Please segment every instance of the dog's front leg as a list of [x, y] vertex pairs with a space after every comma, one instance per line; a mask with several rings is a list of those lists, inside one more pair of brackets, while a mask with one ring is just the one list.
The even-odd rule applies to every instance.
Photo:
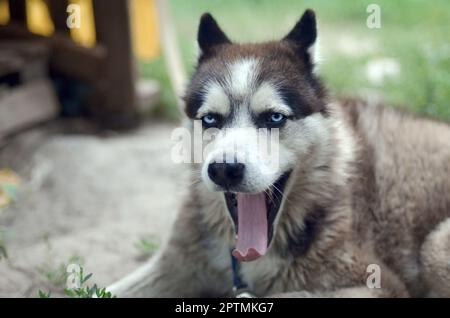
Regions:
[[198, 216], [198, 210], [187, 203], [180, 212], [174, 225], [170, 239], [162, 250], [148, 263], [118, 282], [110, 286], [108, 290], [119, 297], [223, 297], [231, 295], [232, 289], [229, 250], [226, 246], [222, 246], [203, 229]]
[[227, 296], [231, 291], [231, 286], [227, 287], [227, 279], [210, 267], [203, 258], [189, 257], [181, 252], [171, 248], [167, 248], [147, 264], [143, 266], [120, 281], [110, 286], [107, 290], [120, 297], [200, 297]]

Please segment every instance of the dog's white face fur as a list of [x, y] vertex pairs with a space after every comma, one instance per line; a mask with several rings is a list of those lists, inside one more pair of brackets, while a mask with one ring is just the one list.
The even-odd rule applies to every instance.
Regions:
[[[329, 125], [326, 114], [326, 102], [323, 90], [313, 73], [315, 53], [317, 49], [315, 17], [311, 11], [307, 11], [291, 32], [282, 41], [257, 45], [241, 45], [231, 43], [210, 15], [203, 16], [200, 25], [198, 39], [201, 52], [198, 66], [186, 95], [187, 113], [193, 119], [202, 120], [211, 115], [222, 122], [211, 126], [216, 130], [211, 142], [207, 144], [201, 171], [202, 180], [211, 191], [222, 191], [227, 190], [213, 181], [208, 174], [208, 166], [214, 162], [245, 162], [245, 172], [242, 182], [234, 188], [228, 190], [254, 193], [265, 191], [285, 173], [294, 169], [297, 164], [307, 161], [312, 147], [329, 142]], [[257, 138], [260, 128], [276, 128], [279, 135], [276, 151], [272, 152], [270, 159], [261, 157], [261, 140]], [[276, 114], [284, 118], [283, 125], [272, 125], [262, 122], [260, 117]], [[278, 137], [269, 133], [274, 139], [268, 139], [269, 143]]]
[[221, 83], [213, 79], [204, 86], [204, 100], [197, 112], [196, 119], [200, 120], [208, 114], [218, 114], [228, 122], [206, 147], [205, 156], [201, 170], [202, 179], [211, 191], [223, 191], [224, 189], [212, 181], [208, 174], [208, 166], [213, 162], [218, 162], [229, 159], [239, 162], [245, 162], [246, 168], [243, 181], [235, 191], [256, 193], [266, 191], [286, 172], [294, 169], [297, 163], [305, 162], [312, 146], [327, 142], [329, 133], [327, 120], [320, 112], [297, 120], [287, 119], [283, 127], [278, 128], [278, 138], [274, 137], [279, 142], [271, 158], [262, 157], [260, 147], [268, 146], [262, 140], [257, 138], [260, 127], [254, 119], [265, 113], [272, 113], [281, 114], [287, 118], [293, 118], [294, 114], [292, 109], [285, 101], [277, 88], [277, 83], [269, 80], [258, 83], [261, 61], [256, 58], [243, 58], [227, 64], [224, 71], [227, 75], [226, 80]]

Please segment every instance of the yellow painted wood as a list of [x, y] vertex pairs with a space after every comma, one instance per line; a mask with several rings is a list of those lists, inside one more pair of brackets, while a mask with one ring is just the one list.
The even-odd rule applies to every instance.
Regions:
[[161, 52], [160, 47], [157, 10], [155, 0], [130, 0], [130, 6], [131, 22], [132, 32], [133, 48], [135, 53], [138, 58], [146, 60], [151, 60], [159, 56]]
[[[135, 53], [138, 58], [146, 60], [151, 60], [160, 56], [161, 52], [158, 24], [158, 19], [157, 8], [154, 0], [130, 0], [130, 8], [133, 48]], [[72, 39], [79, 44], [90, 48], [96, 44], [94, 12], [93, 14], [92, 0], [69, 0], [68, 4], [75, 4], [80, 6], [81, 18], [80, 28], [72, 28], [70, 32]], [[44, 0], [26, 0], [27, 16], [27, 24], [30, 31], [34, 33], [46, 36], [51, 36], [54, 32], [54, 26], [47, 6]], [[4, 0], [0, 0], [0, 24], [6, 24], [9, 20], [9, 14], [8, 1]], [[111, 21], [111, 27], [114, 27], [114, 21]]]
[[[76, 4], [80, 6], [81, 18], [80, 28], [73, 28], [69, 31], [73, 40], [81, 45], [88, 47], [92, 47], [96, 44], [95, 27], [95, 23], [92, 2], [92, 0], [69, 0], [69, 4]], [[111, 27], [114, 27], [114, 21], [111, 21]]]
[[48, 8], [44, 0], [26, 0], [27, 20], [27, 25], [29, 30], [34, 33], [46, 36], [52, 35], [54, 31], [54, 26], [52, 21], [50, 15]]
[[6, 0], [0, 0], [0, 24], [4, 24], [3, 25], [8, 23], [10, 18], [9, 14], [9, 10], [8, 1]]

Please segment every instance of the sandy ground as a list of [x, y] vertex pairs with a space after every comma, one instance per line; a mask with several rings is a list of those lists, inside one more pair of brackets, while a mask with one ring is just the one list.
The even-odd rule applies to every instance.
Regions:
[[38, 289], [51, 290], [54, 297], [60, 295], [65, 283], [60, 276], [69, 260], [75, 256], [81, 258], [86, 273], [94, 273], [89, 282], [107, 286], [143, 264], [149, 257], [144, 251], [136, 246], [141, 238], [150, 237], [151, 242], [160, 245], [168, 231], [178, 207], [186, 174], [182, 166], [172, 164], [170, 157], [170, 137], [174, 124], [149, 122], [132, 133], [102, 136], [90, 134], [79, 134], [85, 129], [77, 129], [62, 134], [61, 125], [67, 131], [67, 124], [59, 122], [22, 134], [0, 151], [0, 166], [13, 168], [23, 179], [17, 202], [0, 213], [0, 226], [4, 233], [9, 258], [0, 260], [0, 297], [36, 297]]

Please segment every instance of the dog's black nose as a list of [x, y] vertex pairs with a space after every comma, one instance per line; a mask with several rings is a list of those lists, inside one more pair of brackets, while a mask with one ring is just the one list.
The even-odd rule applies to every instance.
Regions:
[[208, 165], [208, 174], [212, 181], [218, 185], [223, 187], [227, 189], [238, 184], [242, 181], [244, 175], [245, 165], [241, 163], [217, 163], [215, 162]]

